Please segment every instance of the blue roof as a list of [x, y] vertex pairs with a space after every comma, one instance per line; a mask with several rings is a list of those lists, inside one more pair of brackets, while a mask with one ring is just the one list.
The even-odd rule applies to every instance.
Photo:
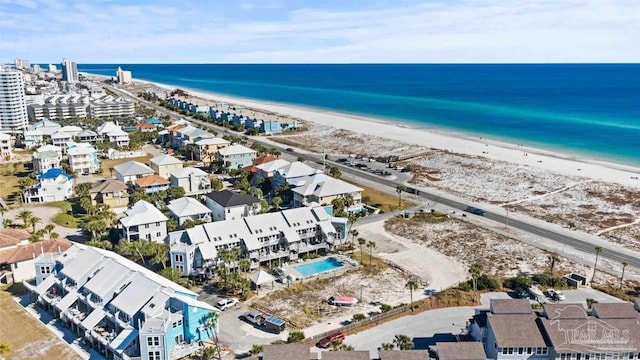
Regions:
[[38, 177], [41, 179], [54, 179], [61, 175], [66, 176], [69, 180], [73, 179], [71, 175], [65, 173], [63, 169], [59, 168], [52, 168], [47, 171], [47, 172], [43, 173], [39, 173]]
[[153, 124], [163, 124], [163, 122], [159, 119], [151, 117], [151, 118], [146, 119], [145, 122]]
[[285, 322], [284, 320], [274, 317], [273, 317], [270, 316], [265, 318], [265, 321], [274, 325], [279, 326], [283, 325]]

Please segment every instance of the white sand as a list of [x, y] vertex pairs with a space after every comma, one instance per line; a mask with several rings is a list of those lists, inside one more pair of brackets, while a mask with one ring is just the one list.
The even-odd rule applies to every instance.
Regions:
[[[371, 118], [283, 104], [231, 97], [181, 87], [191, 95], [215, 102], [224, 102], [268, 111], [300, 119], [317, 124], [351, 131], [427, 147], [510, 162], [569, 176], [577, 176], [635, 187], [640, 187], [640, 180], [633, 177], [640, 177], [640, 168], [636, 167], [601, 161], [512, 144], [450, 132], [410, 127], [403, 125], [399, 126], [390, 122]], [[174, 90], [176, 86], [136, 80], [154, 85], [169, 91]]]

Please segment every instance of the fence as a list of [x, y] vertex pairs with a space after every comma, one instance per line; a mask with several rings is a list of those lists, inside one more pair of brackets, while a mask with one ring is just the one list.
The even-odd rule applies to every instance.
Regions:
[[378, 325], [379, 322], [383, 322], [387, 319], [411, 310], [409, 305], [404, 305], [379, 314], [378, 314], [357, 322], [353, 322], [336, 329], [318, 334], [305, 339], [305, 342], [310, 343], [314, 343], [332, 334], [339, 332], [343, 333], [353, 331], [359, 328], [368, 326], [372, 324]]
[[108, 159], [120, 159], [127, 158], [142, 157], [147, 155], [147, 153], [143, 151], [117, 151], [114, 149], [110, 149], [107, 153], [106, 155]]

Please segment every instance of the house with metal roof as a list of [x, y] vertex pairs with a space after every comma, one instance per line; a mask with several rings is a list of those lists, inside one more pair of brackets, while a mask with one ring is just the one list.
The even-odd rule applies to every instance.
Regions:
[[222, 164], [227, 169], [239, 169], [252, 164], [253, 161], [256, 157], [257, 152], [254, 150], [244, 146], [236, 144], [218, 150], [217, 154], [217, 158], [218, 162]]
[[132, 208], [125, 211], [126, 216], [119, 220], [122, 230], [121, 237], [129, 241], [144, 240], [159, 242], [163, 242], [167, 234], [167, 229], [166, 225], [167, 219], [163, 213], [154, 206], [146, 201], [140, 200], [134, 204]]
[[95, 132], [91, 130], [86, 129], [75, 135], [75, 140], [82, 143], [86, 143], [95, 145], [97, 143], [98, 139], [98, 134]]
[[211, 210], [207, 207], [197, 200], [189, 197], [183, 197], [181, 198], [175, 199], [169, 202], [167, 206], [170, 212], [171, 216], [175, 218], [181, 227], [185, 221], [190, 220], [194, 221], [211, 222]]
[[33, 158], [32, 162], [33, 166], [33, 170], [37, 172], [45, 172], [52, 168], [60, 168], [61, 166], [62, 157], [60, 153], [55, 151], [37, 151], [33, 154]]
[[168, 179], [172, 172], [183, 168], [183, 161], [180, 160], [170, 155], [164, 154], [159, 155], [150, 159], [150, 166], [156, 173], [158, 175], [166, 179]]
[[79, 338], [110, 359], [173, 360], [190, 355], [202, 348], [202, 342], [212, 337], [214, 332], [219, 330], [219, 324], [210, 328], [206, 320], [208, 314], [217, 310], [210, 305], [197, 300], [197, 294], [113, 252], [74, 243], [66, 252], [59, 254], [44, 254], [35, 259], [36, 283], [26, 282], [25, 286], [39, 305]]
[[206, 172], [194, 167], [189, 167], [176, 170], [170, 173], [170, 181], [172, 186], [182, 187], [185, 191], [185, 195], [195, 195], [207, 193], [211, 190], [211, 180]]
[[90, 143], [69, 143], [67, 152], [70, 168], [73, 172], [86, 175], [98, 172], [100, 171], [100, 162], [98, 158], [97, 151]]
[[25, 191], [23, 195], [23, 200], [25, 204], [36, 202], [50, 202], [67, 200], [73, 194], [73, 177], [60, 168], [52, 168], [42, 173], [38, 173], [37, 178], [38, 183], [33, 187]]
[[206, 206], [212, 213], [212, 221], [219, 221], [239, 219], [243, 217], [255, 215], [260, 209], [260, 201], [256, 196], [241, 194], [227, 190], [220, 191], [208, 193], [203, 196], [203, 199]]
[[293, 188], [303, 184], [303, 183], [298, 184], [297, 181], [304, 178], [318, 174], [323, 173], [323, 171], [310, 166], [298, 161], [296, 161], [276, 169], [273, 177], [274, 189], [286, 182]]
[[50, 136], [60, 130], [61, 126], [59, 123], [50, 120], [46, 118], [41, 119], [41, 120], [36, 122], [30, 126], [29, 127], [30, 130], [37, 130], [41, 131], [44, 135], [48, 135]]
[[198, 225], [190, 229], [169, 233], [171, 265], [181, 271], [185, 276], [203, 274], [211, 267], [217, 264], [219, 249], [239, 247], [242, 253], [241, 257], [251, 259], [251, 268], [255, 268], [262, 264], [266, 264], [274, 260], [295, 260], [307, 253], [325, 253], [333, 248], [336, 241], [335, 219], [330, 217], [323, 208], [299, 208], [245, 217], [239, 219], [214, 222]]
[[102, 204], [106, 204], [113, 208], [128, 207], [129, 200], [128, 187], [123, 182], [108, 178], [93, 186], [89, 191], [93, 205]]
[[193, 145], [194, 147], [194, 153], [196, 161], [202, 162], [207, 165], [217, 161], [217, 152], [221, 149], [229, 146], [230, 142], [221, 138], [215, 137], [197, 140]]
[[116, 173], [116, 179], [125, 183], [125, 184], [130, 181], [133, 182], [137, 179], [150, 175], [154, 174], [154, 170], [148, 166], [142, 163], [135, 161], [129, 161], [122, 164], [115, 166], [114, 169]]
[[44, 135], [42, 131], [38, 130], [25, 130], [23, 133], [23, 137], [22, 142], [27, 149], [32, 149], [36, 147], [41, 146], [44, 142]]
[[340, 198], [345, 200], [345, 205], [343, 209], [334, 209], [346, 211], [350, 213], [358, 213], [363, 211], [362, 196], [363, 189], [342, 180], [334, 178], [324, 174], [316, 174], [314, 175], [295, 179], [296, 187], [292, 189], [293, 195], [293, 207], [308, 206], [317, 206], [318, 204], [324, 206], [331, 205], [334, 200]]

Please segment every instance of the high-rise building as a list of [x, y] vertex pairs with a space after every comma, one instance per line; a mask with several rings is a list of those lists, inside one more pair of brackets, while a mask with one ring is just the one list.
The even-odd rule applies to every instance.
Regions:
[[57, 70], [57, 66], [54, 64], [49, 64], [48, 69], [49, 72], [56, 72]]
[[14, 59], [14, 64], [17, 69], [29, 69], [30, 65], [28, 60], [21, 59], [17, 58]]
[[131, 71], [123, 71], [119, 66], [116, 72], [116, 81], [118, 84], [122, 84], [129, 83], [132, 81], [132, 76]]
[[41, 70], [40, 65], [38, 64], [33, 64], [32, 67], [33, 73], [37, 73], [36, 74], [40, 72]]
[[71, 83], [78, 82], [78, 75], [77, 66], [76, 62], [71, 61], [66, 59], [63, 59], [61, 64], [62, 70], [62, 80]]
[[15, 132], [25, 129], [27, 125], [27, 111], [23, 76], [22, 72], [0, 66], [0, 131]]

